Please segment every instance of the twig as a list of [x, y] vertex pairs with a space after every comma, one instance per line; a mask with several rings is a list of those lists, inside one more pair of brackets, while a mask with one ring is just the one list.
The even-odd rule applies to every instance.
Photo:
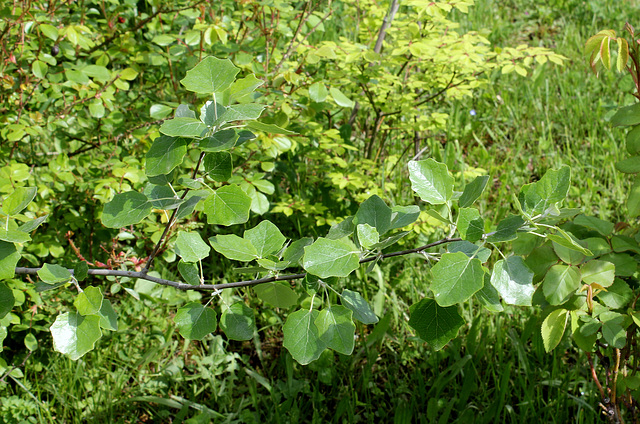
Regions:
[[386, 30], [390, 27], [392, 22], [399, 7], [398, 0], [393, 0], [390, 6], [389, 12], [385, 17], [382, 25], [380, 29], [376, 43], [374, 49], [374, 53], [380, 53], [382, 48], [383, 42], [386, 35]]
[[[88, 275], [125, 277], [136, 278], [153, 282], [161, 285], [170, 286], [183, 291], [191, 290], [204, 292], [211, 291], [216, 291], [230, 288], [247, 287], [277, 281], [284, 281], [295, 280], [304, 278], [307, 274], [303, 273], [265, 277], [258, 279], [219, 284], [209, 284], [193, 285], [160, 278], [151, 276], [144, 270], [140, 272], [103, 269], [88, 269]], [[378, 255], [362, 259], [358, 262], [361, 264], [377, 260], [420, 252], [432, 247], [456, 241], [461, 241], [461, 238], [447, 238], [422, 246], [418, 248]], [[14, 272], [21, 275], [28, 274], [36, 274], [42, 268], [35, 268], [17, 267]], [[69, 272], [75, 272], [69, 268]]]

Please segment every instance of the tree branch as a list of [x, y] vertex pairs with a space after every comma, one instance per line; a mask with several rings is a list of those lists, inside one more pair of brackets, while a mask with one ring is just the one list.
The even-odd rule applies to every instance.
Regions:
[[[89, 269], [87, 274], [99, 276], [110, 276], [136, 278], [153, 282], [162, 285], [173, 287], [179, 290], [185, 291], [190, 290], [203, 292], [216, 291], [232, 288], [248, 287], [271, 282], [296, 280], [304, 278], [307, 274], [303, 273], [274, 276], [264, 277], [258, 279], [219, 284], [208, 284], [194, 285], [160, 278], [148, 275], [144, 270], [140, 272], [103, 269]], [[419, 253], [429, 248], [448, 243], [463, 240], [460, 238], [446, 238], [417, 248], [377, 255], [362, 259], [358, 263], [363, 264], [376, 260], [405, 255], [413, 253]], [[15, 273], [23, 275], [28, 274], [32, 275], [36, 274], [42, 268], [37, 268], [15, 267]], [[73, 273], [73, 269], [69, 269], [69, 272]]]

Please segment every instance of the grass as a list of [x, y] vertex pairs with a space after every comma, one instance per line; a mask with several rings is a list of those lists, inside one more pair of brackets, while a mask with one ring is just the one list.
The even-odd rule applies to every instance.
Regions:
[[[0, 423], [26, 422], [103, 423], [165, 422], [290, 423], [298, 422], [489, 423], [553, 422], [592, 423], [601, 420], [597, 406], [597, 392], [586, 370], [584, 357], [565, 339], [553, 353], [545, 354], [539, 332], [539, 314], [512, 308], [501, 314], [490, 315], [470, 302], [462, 311], [468, 324], [461, 335], [442, 351], [434, 352], [414, 337], [406, 324], [408, 305], [421, 298], [426, 282], [417, 264], [395, 275], [393, 262], [384, 269], [382, 285], [372, 279], [365, 285], [372, 300], [380, 289], [378, 308], [386, 314], [376, 326], [359, 326], [355, 355], [349, 357], [327, 353], [306, 368], [296, 364], [283, 348], [278, 322], [283, 313], [261, 307], [260, 321], [266, 329], [252, 342], [228, 342], [218, 333], [201, 342], [187, 342], [178, 337], [170, 318], [175, 309], [154, 297], [138, 303], [127, 297], [119, 297], [120, 309], [130, 314], [121, 317], [123, 330], [101, 339], [99, 348], [75, 363], [60, 355], [48, 356], [41, 349], [27, 359], [23, 378], [9, 377], [0, 388]], [[627, 94], [617, 94], [617, 88], [630, 89], [629, 77], [605, 72], [598, 78], [591, 74], [580, 51], [585, 40], [601, 28], [619, 29], [638, 6], [629, 1], [614, 2], [559, 0], [545, 4], [523, 0], [500, 1], [480, 0], [468, 16], [458, 15], [463, 30], [491, 28], [490, 40], [499, 45], [516, 45], [522, 42], [550, 47], [570, 59], [564, 68], [545, 66], [526, 79], [512, 75], [493, 75], [490, 83], [472, 99], [446, 104], [452, 117], [445, 139], [457, 146], [457, 154], [469, 165], [487, 170], [494, 180], [483, 207], [495, 223], [511, 211], [511, 197], [521, 185], [541, 177], [546, 170], [566, 163], [572, 167], [573, 181], [568, 204], [609, 220], [623, 219], [615, 206], [624, 202], [628, 182], [612, 166], [623, 154], [622, 132], [610, 128], [605, 119], [615, 108], [631, 101]], [[504, 205], [496, 211], [488, 205]]]

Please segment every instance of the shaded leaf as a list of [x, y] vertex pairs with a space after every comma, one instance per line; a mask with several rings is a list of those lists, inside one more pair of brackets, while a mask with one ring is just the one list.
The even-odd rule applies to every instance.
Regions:
[[409, 325], [416, 330], [419, 337], [430, 345], [436, 351], [442, 349], [451, 340], [457, 336], [459, 330], [465, 322], [460, 315], [456, 306], [446, 307], [441, 307], [435, 300], [425, 298], [410, 307], [410, 314]]
[[483, 192], [486, 186], [490, 176], [478, 176], [470, 183], [466, 185], [460, 198], [459, 199], [459, 204], [460, 208], [466, 208], [472, 205], [480, 196]]
[[184, 338], [194, 340], [201, 340], [207, 335], [216, 330], [217, 326], [217, 320], [215, 310], [205, 307], [199, 303], [195, 302], [191, 302], [179, 308], [173, 320], [176, 324], [180, 333]]
[[232, 184], [220, 188], [204, 201], [204, 210], [207, 216], [207, 223], [227, 226], [244, 223], [248, 220], [251, 203], [251, 199], [238, 185]]
[[364, 201], [360, 206], [354, 218], [353, 223], [357, 225], [362, 224], [367, 224], [376, 229], [379, 235], [383, 235], [390, 229], [391, 221], [392, 211], [381, 198], [376, 195], [373, 195]]
[[340, 296], [342, 304], [353, 312], [353, 318], [365, 324], [374, 324], [378, 322], [378, 318], [364, 298], [357, 292], [346, 289], [345, 288]]
[[253, 337], [255, 329], [255, 324], [254, 311], [242, 302], [237, 302], [232, 305], [222, 313], [220, 320], [220, 327], [229, 339], [234, 340], [251, 340]]
[[334, 305], [329, 308], [321, 311], [315, 321], [321, 340], [325, 343], [327, 347], [345, 355], [351, 355], [353, 351], [354, 347], [355, 325], [352, 319], [353, 312], [349, 309], [343, 306], [336, 306]]
[[288, 284], [279, 282], [271, 282], [269, 283], [261, 284], [254, 287], [254, 291], [259, 298], [271, 305], [277, 307], [287, 309], [298, 304], [298, 295], [292, 290]]
[[326, 343], [320, 338], [319, 330], [315, 323], [319, 315], [318, 310], [298, 310], [288, 316], [283, 328], [283, 345], [289, 352], [296, 361], [303, 365], [305, 365], [319, 358], [321, 354], [327, 347]]
[[151, 177], [168, 174], [181, 164], [187, 151], [188, 142], [186, 139], [166, 136], [161, 136], [156, 138], [146, 155], [146, 175]]
[[13, 278], [15, 272], [15, 268], [17, 264], [21, 257], [21, 255], [17, 250], [14, 244], [8, 242], [0, 241], [0, 280]]
[[4, 318], [12, 309], [15, 303], [15, 298], [12, 290], [3, 283], [0, 282], [0, 319]]

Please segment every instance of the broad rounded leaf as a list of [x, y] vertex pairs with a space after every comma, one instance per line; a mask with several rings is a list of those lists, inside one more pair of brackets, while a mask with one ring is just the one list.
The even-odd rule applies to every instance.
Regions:
[[631, 126], [640, 124], [640, 103], [634, 103], [632, 105], [620, 108], [613, 116], [610, 121], [612, 125], [617, 126]]
[[217, 190], [209, 197], [204, 201], [204, 210], [207, 216], [207, 223], [227, 226], [244, 223], [248, 220], [251, 203], [251, 199], [238, 185], [233, 184], [222, 187]]
[[76, 308], [79, 314], [84, 316], [97, 314], [100, 310], [102, 306], [103, 300], [103, 296], [100, 288], [96, 287], [87, 287], [78, 295], [74, 301], [74, 305]]
[[557, 309], [550, 313], [545, 319], [542, 324], [541, 331], [545, 350], [549, 352], [557, 346], [561, 340], [564, 333], [569, 314], [569, 311], [562, 309]]
[[50, 328], [53, 339], [54, 350], [64, 354], [73, 360], [77, 360], [85, 354], [93, 349], [96, 341], [100, 339], [102, 335], [99, 323], [101, 318], [96, 315], [83, 316], [74, 312], [69, 312], [58, 316]]
[[36, 272], [42, 281], [48, 284], [55, 284], [70, 281], [73, 275], [65, 268], [61, 266], [53, 264], [44, 264], [42, 268]]
[[254, 287], [254, 291], [259, 298], [271, 305], [280, 308], [288, 309], [298, 303], [298, 296], [291, 288], [288, 284], [280, 282], [271, 282], [258, 285]]
[[203, 161], [203, 166], [209, 177], [215, 181], [224, 182], [231, 178], [233, 165], [232, 164], [232, 158], [230, 152], [214, 152], [206, 155]]
[[484, 281], [484, 285], [482, 289], [478, 291], [475, 295], [478, 299], [483, 305], [486, 309], [492, 312], [500, 312], [504, 310], [504, 308], [501, 303], [499, 293], [491, 283], [489, 274], [485, 272]]
[[190, 263], [180, 260], [178, 264], [178, 269], [181, 276], [188, 284], [197, 285], [201, 284], [199, 268], [197, 263]]
[[112, 200], [105, 205], [101, 220], [104, 225], [109, 228], [120, 228], [136, 224], [140, 222], [151, 213], [152, 205], [145, 195], [134, 191], [124, 193], [116, 194]]
[[11, 310], [15, 303], [15, 298], [12, 290], [3, 283], [0, 283], [0, 319], [4, 318]]
[[325, 278], [334, 276], [339, 277], [345, 277], [358, 268], [359, 264], [358, 252], [351, 245], [339, 240], [332, 240], [325, 238], [318, 238], [312, 245], [305, 247], [305, 252], [303, 262], [303, 266], [306, 271], [321, 278]]
[[349, 309], [353, 311], [353, 318], [365, 324], [374, 324], [378, 322], [378, 318], [364, 298], [357, 292], [346, 289], [345, 288], [340, 296], [342, 304]]
[[464, 323], [464, 319], [459, 315], [457, 306], [445, 307], [441, 307], [435, 300], [425, 298], [410, 307], [410, 314], [409, 325], [416, 330], [419, 337], [426, 342], [437, 351], [441, 349], [451, 340], [456, 337], [459, 330]]
[[240, 69], [235, 66], [229, 59], [220, 59], [209, 56], [196, 65], [193, 69], [187, 71], [185, 78], [180, 81], [183, 86], [188, 90], [193, 92], [211, 94], [215, 92], [220, 92], [230, 87], [234, 80]]
[[37, 187], [17, 187], [8, 197], [3, 200], [2, 207], [2, 211], [5, 215], [12, 216], [18, 214], [27, 207], [37, 194]]
[[491, 284], [499, 293], [507, 304], [523, 306], [531, 306], [531, 301], [535, 288], [532, 283], [534, 274], [525, 263], [521, 256], [511, 256], [505, 260], [500, 260], [495, 263], [491, 279]]
[[575, 267], [562, 265], [554, 265], [547, 272], [543, 282], [543, 293], [548, 302], [552, 305], [560, 305], [570, 297], [574, 292], [580, 288], [580, 284], [581, 278], [579, 269]]
[[595, 283], [602, 287], [609, 287], [614, 283], [615, 273], [615, 265], [609, 262], [600, 260], [591, 260], [583, 265], [581, 268], [581, 277], [583, 282], [590, 285]]
[[334, 87], [329, 88], [329, 92], [338, 106], [350, 108], [352, 108], [355, 106], [355, 102], [342, 93], [340, 90]]
[[454, 180], [448, 171], [447, 166], [432, 159], [427, 159], [420, 161], [410, 161], [408, 165], [412, 188], [420, 197], [424, 201], [433, 205], [443, 204], [452, 197]]
[[311, 85], [308, 90], [310, 99], [314, 102], [320, 103], [325, 101], [328, 95], [328, 91], [325, 85], [321, 82], [316, 82]]
[[212, 247], [219, 253], [230, 259], [239, 261], [248, 262], [258, 258], [258, 254], [253, 244], [248, 240], [241, 238], [236, 235], [230, 234], [232, 235], [220, 235], [209, 238]]
[[371, 249], [380, 242], [380, 238], [378, 232], [375, 228], [368, 224], [357, 224], [356, 231], [360, 245], [366, 249]]
[[484, 233], [484, 220], [481, 218], [478, 210], [474, 208], [460, 208], [457, 222], [457, 226], [461, 236], [463, 239], [473, 243], [481, 239]]
[[315, 323], [318, 329], [321, 340], [326, 344], [328, 348], [332, 349], [339, 353], [346, 355], [351, 355], [353, 351], [354, 347], [355, 325], [352, 319], [353, 312], [349, 309], [343, 306], [336, 306], [334, 305], [329, 308], [321, 311], [316, 319]]
[[244, 238], [250, 241], [256, 249], [258, 256], [262, 258], [268, 255], [278, 253], [282, 248], [286, 239], [282, 234], [276, 225], [267, 220], [265, 220], [253, 228], [244, 232]]
[[176, 137], [180, 137], [195, 138], [203, 136], [205, 132], [209, 129], [209, 127], [196, 118], [183, 117], [179, 117], [164, 122], [159, 131], [167, 136]]
[[445, 307], [466, 301], [475, 293], [483, 288], [484, 282], [483, 278], [484, 274], [480, 260], [476, 258], [472, 259], [462, 252], [443, 254], [439, 262], [432, 268], [433, 280], [431, 288], [435, 295], [435, 299], [439, 305]]
[[112, 331], [117, 331], [118, 327], [117, 319], [117, 315], [111, 304], [109, 300], [104, 299], [102, 303], [101, 307], [97, 314], [99, 316], [100, 320], [99, 324], [101, 328], [106, 329]]
[[354, 224], [367, 224], [376, 229], [379, 235], [385, 234], [391, 228], [391, 221], [392, 211], [381, 198], [376, 195], [373, 195], [364, 201], [360, 206], [354, 218]]
[[460, 198], [459, 199], [459, 206], [462, 208], [466, 208], [472, 205], [480, 196], [483, 192], [486, 186], [490, 176], [478, 176], [470, 183], [466, 185]]
[[21, 257], [21, 255], [17, 250], [14, 244], [4, 241], [0, 241], [0, 280], [13, 278], [15, 272], [15, 268], [17, 264]]
[[234, 129], [229, 129], [225, 130], [219, 131], [210, 136], [200, 140], [198, 146], [202, 151], [207, 152], [217, 152], [221, 151], [228, 150], [234, 147], [238, 138], [238, 135]]
[[222, 313], [220, 320], [220, 327], [229, 339], [234, 340], [252, 340], [255, 330], [255, 324], [254, 311], [242, 302], [237, 302], [232, 305]]
[[217, 320], [215, 310], [205, 307], [199, 303], [195, 302], [191, 302], [179, 308], [173, 320], [178, 327], [180, 334], [185, 338], [193, 340], [201, 340], [207, 335], [216, 330], [217, 326]]
[[626, 344], [625, 316], [619, 313], [611, 311], [606, 311], [599, 315], [599, 318], [602, 323], [602, 334], [607, 344], [608, 344], [618, 349], [624, 348]]
[[187, 151], [187, 140], [183, 138], [165, 136], [161, 136], [156, 138], [146, 155], [146, 175], [150, 177], [168, 174], [174, 169], [181, 164]]
[[318, 327], [315, 323], [319, 315], [317, 310], [299, 310], [289, 315], [283, 327], [283, 345], [289, 352], [296, 361], [303, 365], [305, 365], [319, 358], [321, 354], [327, 347], [326, 343], [321, 339]]
[[186, 262], [197, 262], [209, 256], [210, 248], [202, 239], [199, 233], [195, 232], [189, 232], [179, 231], [176, 243], [176, 253]]
[[0, 240], [2, 241], [14, 243], [23, 243], [27, 242], [31, 240], [31, 238], [29, 234], [23, 231], [17, 230], [7, 230], [4, 228], [0, 228]]

